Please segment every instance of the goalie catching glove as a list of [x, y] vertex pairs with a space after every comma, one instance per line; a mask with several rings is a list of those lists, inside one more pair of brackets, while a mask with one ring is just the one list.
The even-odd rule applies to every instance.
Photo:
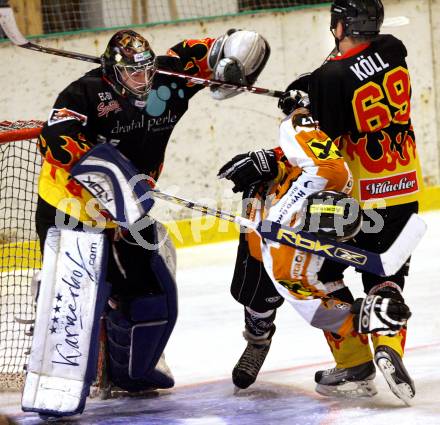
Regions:
[[263, 150], [253, 151], [243, 154], [237, 155], [220, 168], [218, 174], [219, 178], [225, 178], [232, 181], [234, 183], [233, 192], [242, 192], [254, 184], [272, 180], [278, 175], [278, 166], [276, 156], [273, 150]]
[[[240, 85], [253, 85], [266, 64], [270, 54], [270, 49], [269, 45], [265, 39], [255, 31], [229, 29], [226, 34], [216, 39], [209, 52], [208, 57], [208, 64], [213, 73], [213, 78], [217, 80]], [[239, 94], [238, 90], [221, 87], [212, 87], [211, 90], [212, 97], [217, 100], [225, 99]]]
[[360, 298], [356, 299], [352, 306], [351, 311], [354, 315], [353, 320], [354, 327], [357, 332], [363, 334], [376, 332], [383, 335], [387, 335], [391, 336], [396, 334], [401, 328], [405, 326], [407, 321], [411, 315], [409, 308], [405, 303], [392, 298], [387, 298], [376, 295], [368, 295], [365, 299]]

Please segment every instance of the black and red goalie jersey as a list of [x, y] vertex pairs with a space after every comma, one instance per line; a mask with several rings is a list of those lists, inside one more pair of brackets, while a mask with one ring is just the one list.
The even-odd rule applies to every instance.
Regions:
[[[129, 99], [116, 93], [103, 75], [102, 68], [96, 68], [72, 83], [60, 93], [40, 136], [39, 144], [44, 160], [39, 183], [39, 196], [49, 204], [67, 212], [82, 221], [87, 220], [89, 216], [83, 207], [92, 198], [81, 186], [70, 178], [69, 171], [72, 165], [86, 152], [97, 143], [107, 142], [117, 147], [141, 172], [157, 180], [161, 171], [167, 145], [173, 129], [188, 108], [188, 101], [204, 86], [191, 84], [187, 80], [157, 73], [154, 76], [150, 92], [144, 108], [133, 105]], [[212, 72], [208, 66], [208, 52], [215, 39], [206, 38], [198, 40], [185, 40], [170, 49], [166, 56], [158, 58], [160, 68], [208, 78]], [[80, 201], [80, 208], [72, 207], [72, 201], [66, 206], [66, 199]]]

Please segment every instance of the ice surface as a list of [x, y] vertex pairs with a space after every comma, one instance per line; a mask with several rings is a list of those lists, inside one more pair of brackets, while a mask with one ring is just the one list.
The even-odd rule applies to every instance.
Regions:
[[[428, 232], [413, 256], [411, 269], [405, 290], [406, 298], [414, 313], [409, 325], [405, 363], [416, 384], [417, 393], [411, 407], [406, 407], [389, 390], [379, 371], [376, 380], [379, 393], [371, 399], [350, 401], [326, 398], [314, 392], [313, 376], [316, 369], [333, 367], [330, 353], [322, 333], [306, 324], [287, 303], [280, 309], [276, 320], [277, 329], [270, 352], [257, 382], [249, 389], [234, 395], [230, 374], [245, 345], [241, 334], [243, 327], [243, 309], [229, 295], [229, 284], [234, 266], [236, 243], [232, 242], [180, 249], [178, 255], [179, 319], [166, 351], [166, 357], [176, 379], [176, 388], [148, 398], [138, 399], [96, 400], [88, 401], [84, 415], [66, 421], [79, 424], [114, 424], [221, 425], [225, 424], [250, 425], [288, 424], [293, 425], [419, 425], [440, 425], [440, 317], [438, 306], [440, 298], [440, 258], [439, 251], [440, 229], [440, 211], [422, 215], [428, 224]], [[0, 408], [21, 424], [41, 423], [35, 415], [20, 413], [19, 394], [1, 394]], [[351, 271], [345, 278], [357, 296], [362, 294], [359, 275]]]

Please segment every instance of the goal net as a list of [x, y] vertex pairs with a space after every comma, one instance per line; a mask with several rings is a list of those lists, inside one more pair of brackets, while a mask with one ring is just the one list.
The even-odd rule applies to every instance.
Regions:
[[35, 272], [40, 266], [40, 254], [34, 220], [37, 192], [37, 182], [41, 161], [37, 146], [36, 139], [43, 123], [39, 121], [25, 121], [9, 122], [0, 122], [0, 390], [16, 390], [22, 388], [24, 377], [24, 367], [26, 360], [26, 353], [31, 346], [30, 323], [34, 317], [34, 305], [31, 292], [31, 280]]

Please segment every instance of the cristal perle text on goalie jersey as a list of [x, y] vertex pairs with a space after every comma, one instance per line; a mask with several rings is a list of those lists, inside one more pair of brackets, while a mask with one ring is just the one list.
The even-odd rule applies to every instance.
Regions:
[[365, 207], [372, 201], [384, 198], [387, 206], [396, 205], [416, 201], [423, 184], [416, 148], [415, 137], [410, 117], [411, 107], [411, 83], [405, 59], [407, 52], [402, 42], [390, 35], [382, 35], [370, 43], [365, 43], [330, 61], [312, 73], [310, 83], [310, 93], [312, 101], [312, 111], [320, 126], [335, 142], [350, 168], [355, 182], [352, 195]]
[[[157, 180], [161, 172], [167, 145], [173, 129], [188, 108], [188, 102], [203, 86], [189, 83], [183, 79], [155, 73], [152, 90], [149, 94], [145, 108], [141, 109], [132, 105], [128, 100], [116, 94], [102, 76], [101, 68], [91, 71], [67, 87], [58, 97], [40, 136], [40, 150], [45, 159], [39, 181], [39, 195], [48, 203], [84, 222], [100, 217], [96, 207], [84, 209], [92, 196], [76, 182], [69, 178], [69, 171], [73, 164], [93, 146], [98, 143], [107, 142], [117, 147], [141, 172]], [[167, 52], [169, 57], [178, 56], [180, 60], [181, 67], [172, 70], [206, 78], [212, 75], [207, 63], [207, 54], [214, 39], [207, 38], [200, 40], [186, 40], [176, 45]]]

